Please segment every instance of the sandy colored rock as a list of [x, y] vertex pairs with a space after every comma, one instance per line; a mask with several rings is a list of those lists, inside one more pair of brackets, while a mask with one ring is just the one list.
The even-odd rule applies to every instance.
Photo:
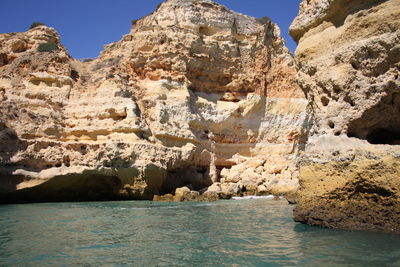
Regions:
[[[310, 107], [315, 113], [315, 130], [320, 134], [329, 133], [337, 135], [345, 135], [367, 140], [371, 143], [383, 143], [378, 137], [381, 131], [390, 130], [399, 124], [396, 107], [397, 103], [397, 91], [399, 84], [399, 31], [400, 25], [399, 4], [398, 0], [389, 1], [363, 1], [362, 5], [357, 1], [349, 1], [356, 11], [348, 12], [349, 6], [343, 4], [341, 10], [338, 5], [341, 1], [317, 1], [306, 10], [313, 10], [308, 12], [303, 10], [291, 26], [292, 34], [295, 29], [301, 28], [304, 33], [299, 43], [296, 53], [299, 69], [298, 80], [310, 102]], [[322, 24], [309, 29], [299, 21], [310, 12], [314, 12], [321, 4], [328, 2], [335, 7], [336, 13], [343, 17], [340, 25], [335, 25], [334, 21], [326, 21]], [[394, 139], [387, 142], [395, 142]]]
[[176, 202], [181, 202], [183, 201], [190, 195], [191, 191], [188, 187], [180, 187], [182, 188], [177, 188], [174, 195], [173, 200]]
[[300, 203], [296, 208], [294, 214], [294, 220], [313, 225], [320, 225], [325, 227], [364, 230], [382, 231], [400, 233], [400, 199], [399, 192], [400, 184], [398, 159], [389, 157], [381, 158], [377, 155], [377, 159], [363, 160], [351, 162], [341, 162], [327, 163], [322, 170], [320, 164], [313, 164], [302, 167], [301, 181], [302, 189]]
[[289, 204], [293, 205], [298, 204], [299, 199], [300, 195], [299, 197], [299, 192], [297, 191], [295, 192], [293, 192], [286, 195], [285, 198], [287, 200]]
[[303, 1], [298, 16], [293, 23], [290, 30], [293, 37], [299, 42], [295, 55], [299, 72], [298, 81], [309, 101], [309, 109], [315, 122], [310, 132], [310, 137], [300, 163], [300, 183], [301, 187], [299, 203], [294, 213], [295, 220], [315, 225], [331, 227], [399, 232], [399, 180], [396, 155], [400, 152], [400, 123], [399, 119], [400, 65], [399, 43], [400, 39], [400, 0], [376, 1], [365, 1], [317, 0], [315, 1]]
[[296, 162], [297, 155], [293, 153], [292, 157], [283, 157], [279, 155], [261, 155], [248, 159], [243, 160], [230, 168], [221, 170], [221, 183], [222, 191], [228, 193], [235, 195], [242, 195], [242, 191], [247, 195], [267, 195], [271, 194], [278, 195], [285, 195], [298, 190], [299, 189], [298, 178], [298, 169], [297, 165], [292, 163]]
[[[88, 177], [95, 190], [98, 176], [110, 181], [117, 181], [116, 189], [110, 187], [110, 194], [122, 199], [153, 199], [154, 195], [172, 194], [176, 189], [190, 184], [195, 192], [220, 181], [220, 173], [236, 165], [253, 164], [252, 159], [262, 160], [271, 157], [284, 162], [290, 170], [296, 170], [298, 152], [304, 148], [311, 122], [306, 112], [307, 101], [295, 81], [295, 68], [293, 59], [280, 36], [280, 29], [267, 18], [257, 19], [234, 12], [209, 0], [196, 1], [170, 0], [161, 4], [155, 12], [137, 21], [120, 41], [107, 45], [98, 58], [81, 62], [70, 57], [60, 42], [60, 38], [54, 28], [39, 26], [25, 32], [0, 35], [0, 117], [5, 127], [1, 132], [1, 138], [5, 140], [0, 146], [0, 185], [10, 194], [2, 196], [2, 201], [9, 201], [13, 192], [23, 190], [27, 192], [40, 185], [49, 183], [56, 177], [64, 178], [75, 177], [79, 188], [79, 177]], [[257, 188], [263, 174], [254, 169], [252, 178], [245, 186]], [[42, 191], [41, 197], [35, 197], [34, 201], [57, 199]], [[244, 186], [228, 184], [224, 187], [229, 193]], [[297, 182], [296, 173], [292, 176], [276, 177]], [[76, 195], [72, 189], [64, 188], [64, 194]], [[44, 47], [56, 49], [41, 52]], [[274, 159], [267, 164], [274, 165]]]
[[153, 200], [153, 201], [164, 202], [170, 202], [174, 201], [174, 196], [171, 194], [166, 194], [161, 196], [157, 195], [154, 195]]

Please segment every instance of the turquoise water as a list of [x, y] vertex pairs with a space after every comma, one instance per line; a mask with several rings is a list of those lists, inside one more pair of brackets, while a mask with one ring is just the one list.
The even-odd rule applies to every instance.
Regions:
[[58, 203], [42, 204], [12, 205], [0, 206], [0, 266], [44, 266], [48, 265], [67, 266], [83, 265], [88, 266], [256, 266], [400, 266], [400, 236], [384, 234], [331, 230], [297, 224], [291, 220], [293, 206], [289, 206], [285, 200], [256, 199], [258, 200], [235, 200], [210, 203], [177, 203], [131, 202]]

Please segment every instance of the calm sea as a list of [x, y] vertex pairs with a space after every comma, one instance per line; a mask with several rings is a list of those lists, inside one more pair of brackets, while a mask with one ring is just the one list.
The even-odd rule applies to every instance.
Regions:
[[332, 230], [298, 224], [291, 220], [293, 206], [289, 206], [285, 200], [255, 199], [251, 200], [235, 200], [206, 203], [109, 202], [8, 205], [0, 206], [0, 266], [133, 266], [374, 266], [400, 266], [400, 236], [385, 234]]

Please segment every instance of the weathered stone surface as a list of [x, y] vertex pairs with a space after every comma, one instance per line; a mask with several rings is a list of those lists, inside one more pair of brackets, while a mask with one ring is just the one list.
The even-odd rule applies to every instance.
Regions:
[[301, 183], [302, 187], [301, 200], [300, 204], [295, 211], [293, 219], [313, 225], [321, 225], [327, 227], [364, 230], [375, 230], [400, 233], [400, 197], [399, 193], [400, 183], [400, 166], [397, 158], [377, 154], [375, 159], [365, 159], [362, 155], [360, 160], [326, 163], [322, 169], [320, 164], [312, 164], [302, 167]]
[[400, 130], [398, 93], [400, 93], [400, 4], [400, 0], [376, 1], [368, 1], [317, 0], [303, 2], [298, 16], [291, 26], [291, 35], [300, 42], [295, 54], [299, 71], [298, 81], [310, 103], [309, 108], [315, 120], [306, 149], [301, 161], [300, 176], [301, 189], [299, 203], [293, 215], [297, 221], [329, 227], [391, 231], [399, 232], [400, 226], [398, 161]]
[[[136, 22], [129, 33], [118, 42], [107, 45], [98, 59], [82, 62], [72, 59], [60, 43], [60, 38], [53, 28], [39, 26], [22, 33], [0, 35], [0, 119], [5, 123], [0, 136], [6, 141], [0, 145], [0, 185], [11, 194], [16, 191], [33, 192], [39, 185], [48, 186], [55, 177], [76, 177], [76, 186], [64, 189], [64, 195], [70, 194], [72, 199], [80, 177], [88, 176], [95, 191], [97, 176], [117, 181], [107, 194], [124, 199], [153, 199], [153, 195], [173, 194], [177, 188], [191, 184], [196, 191], [220, 181], [220, 171], [228, 177], [231, 167], [237, 165], [242, 169], [252, 166], [252, 158], [263, 164], [250, 168], [254, 175], [241, 186], [242, 176], [233, 184], [221, 184], [229, 192], [237, 192], [245, 187], [257, 189], [262, 178], [268, 190], [284, 193], [298, 186], [296, 167], [298, 152], [304, 148], [310, 122], [305, 111], [307, 102], [295, 81], [295, 69], [293, 60], [281, 37], [277, 26], [266, 18], [260, 20], [230, 11], [223, 6], [207, 0], [198, 1], [169, 0], [160, 5], [157, 11]], [[264, 180], [262, 172], [274, 165], [276, 161], [281, 163], [284, 173]], [[58, 49], [45, 52], [38, 52], [40, 44], [54, 43]], [[41, 192], [41, 200], [56, 200], [49, 189]], [[11, 199], [8, 194], [3, 200]]]
[[199, 192], [190, 190], [189, 188], [185, 186], [186, 187], [177, 188], [174, 195], [173, 200], [173, 201], [177, 202], [188, 201], [193, 201], [198, 200], [199, 196], [200, 196]]
[[170, 202], [174, 201], [174, 195], [170, 194], [166, 194], [161, 196], [157, 195], [154, 195], [153, 200], [153, 201], [164, 202]]

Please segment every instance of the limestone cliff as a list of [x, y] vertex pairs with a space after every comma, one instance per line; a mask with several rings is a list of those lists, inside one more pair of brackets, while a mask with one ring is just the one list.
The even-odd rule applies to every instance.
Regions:
[[299, 14], [291, 26], [291, 34], [299, 42], [295, 57], [299, 71], [298, 81], [310, 103], [309, 108], [315, 120], [301, 165], [300, 174], [301, 200], [293, 215], [297, 221], [330, 227], [393, 231], [400, 232], [400, 181], [398, 160], [400, 151], [400, 76], [400, 0], [381, 1], [373, 0], [364, 1], [352, 0], [304, 0], [301, 5]]
[[267, 18], [257, 19], [230, 11], [225, 7], [208, 0], [169, 0], [160, 5], [155, 12], [133, 23], [131, 31], [118, 42], [107, 45], [98, 58], [81, 62], [71, 58], [60, 43], [60, 38], [54, 29], [41, 25], [25, 32], [0, 35], [0, 139], [0, 181], [2, 201], [86, 200], [99, 199], [152, 199], [154, 195], [173, 193], [179, 186], [190, 185], [195, 190], [234, 195], [249, 193], [266, 194], [270, 193], [283, 194], [297, 190], [298, 184], [297, 155], [304, 147], [310, 123], [306, 110], [307, 102], [295, 80], [296, 73], [293, 60], [280, 35], [279, 28]]

